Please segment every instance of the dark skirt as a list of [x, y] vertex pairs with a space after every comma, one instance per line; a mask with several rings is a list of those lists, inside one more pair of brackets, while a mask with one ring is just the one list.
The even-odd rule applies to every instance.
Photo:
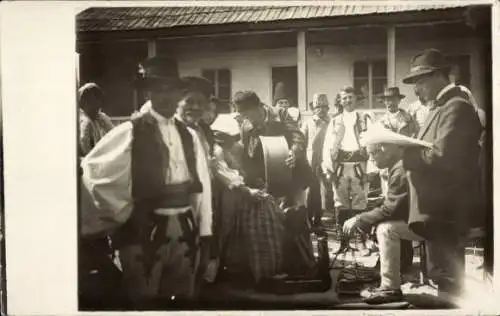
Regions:
[[281, 272], [284, 258], [284, 215], [272, 197], [261, 201], [255, 199], [238, 190], [223, 189], [219, 193], [219, 197], [216, 210], [219, 214], [216, 221], [217, 241], [222, 264], [230, 274], [242, 274], [250, 272], [253, 280], [257, 284], [261, 279], [271, 277]]

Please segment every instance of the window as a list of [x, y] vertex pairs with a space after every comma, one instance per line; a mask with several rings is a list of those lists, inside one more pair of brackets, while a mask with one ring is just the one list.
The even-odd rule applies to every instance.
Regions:
[[354, 63], [354, 84], [353, 84], [358, 100], [357, 108], [364, 109], [373, 109], [384, 108], [384, 104], [377, 99], [376, 95], [382, 93], [387, 83], [387, 63], [384, 59], [379, 61], [362, 61]]
[[213, 94], [220, 100], [221, 106], [218, 112], [225, 113], [229, 112], [230, 107], [229, 106], [231, 98], [231, 73], [229, 69], [203, 69], [202, 72], [202, 76], [209, 80], [213, 83]]
[[[296, 66], [290, 66], [288, 67], [272, 67], [272, 86], [273, 100], [274, 100], [276, 85], [280, 82], [284, 83], [285, 88], [285, 92], [286, 96], [289, 100], [291, 107], [297, 107], [298, 94], [297, 93], [298, 89], [297, 68]], [[273, 103], [273, 101], [270, 102]]]

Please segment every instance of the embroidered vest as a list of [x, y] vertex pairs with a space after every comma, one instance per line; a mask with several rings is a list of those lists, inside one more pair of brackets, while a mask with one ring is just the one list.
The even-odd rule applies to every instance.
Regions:
[[139, 206], [142, 208], [146, 203], [148, 209], [153, 210], [159, 208], [190, 206], [190, 194], [197, 193], [202, 191], [202, 186], [196, 170], [196, 160], [193, 139], [191, 135], [183, 123], [176, 120], [174, 121], [179, 132], [188, 169], [192, 181], [184, 183], [172, 185], [165, 184], [165, 174], [169, 161], [169, 151], [162, 138], [161, 132], [155, 119], [148, 113], [144, 113], [133, 119], [132, 118], [133, 130], [133, 135], [131, 155], [132, 192], [132, 196], [135, 202], [135, 207]]

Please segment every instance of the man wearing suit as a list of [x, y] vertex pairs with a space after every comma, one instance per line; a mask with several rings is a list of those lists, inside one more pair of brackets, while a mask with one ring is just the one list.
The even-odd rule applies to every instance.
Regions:
[[403, 79], [403, 83], [415, 85], [418, 94], [429, 107], [429, 114], [417, 137], [433, 144], [433, 149], [406, 149], [403, 160], [404, 168], [408, 171], [410, 202], [408, 226], [412, 231], [426, 240], [430, 278], [436, 283], [440, 292], [459, 294], [464, 271], [464, 250], [457, 247], [469, 228], [469, 221], [478, 201], [479, 177], [478, 161], [480, 148], [478, 144], [481, 132], [481, 125], [477, 114], [467, 94], [449, 80], [449, 63], [441, 52], [430, 48], [412, 58], [410, 73]]
[[321, 171], [321, 163], [323, 147], [326, 130], [331, 119], [328, 114], [329, 104], [326, 94], [315, 94], [310, 105], [313, 115], [311, 118], [303, 123], [301, 128], [306, 140], [306, 152], [307, 160], [315, 176], [315, 177], [307, 191], [307, 206], [310, 220], [316, 228], [321, 225], [321, 218], [323, 211], [327, 210], [330, 206], [327, 199], [332, 196], [331, 188], [328, 188], [327, 184]]

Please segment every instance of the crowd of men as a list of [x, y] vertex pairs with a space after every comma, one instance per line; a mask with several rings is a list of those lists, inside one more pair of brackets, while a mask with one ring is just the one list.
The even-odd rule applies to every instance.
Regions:
[[[339, 252], [349, 248], [349, 240], [354, 233], [375, 231], [380, 255], [380, 286], [371, 290], [365, 299], [368, 303], [377, 304], [402, 300], [401, 283], [401, 257], [412, 257], [412, 241], [426, 241], [430, 265], [429, 275], [441, 292], [460, 293], [464, 272], [462, 239], [469, 229], [470, 220], [479, 204], [481, 183], [479, 165], [484, 119], [470, 91], [449, 81], [450, 64], [440, 51], [429, 49], [411, 59], [411, 68], [403, 83], [414, 85], [418, 101], [406, 110], [399, 106], [404, 97], [398, 87], [387, 87], [380, 97], [386, 106], [387, 112], [376, 122], [356, 109], [356, 93], [352, 87], [341, 88], [332, 107], [325, 94], [316, 94], [309, 106], [313, 116], [304, 122], [285, 94], [276, 93], [272, 106], [265, 105], [254, 91], [238, 91], [233, 98], [233, 113], [217, 115], [218, 101], [212, 94], [212, 83], [201, 77], [180, 77], [176, 60], [163, 57], [153, 57], [141, 63], [140, 87], [145, 87], [149, 100], [126, 122], [114, 127], [103, 112], [103, 92], [96, 84], [88, 83], [79, 88], [81, 186], [88, 204], [81, 212], [100, 214], [100, 226], [80, 239], [80, 287], [83, 297], [109, 298], [112, 293], [129, 303], [132, 308], [161, 309], [195, 302], [206, 283], [223, 279], [236, 281], [245, 287], [257, 287], [264, 280], [278, 276], [318, 276], [318, 271], [310, 236], [311, 232], [321, 235], [324, 231], [321, 220], [326, 211], [334, 211], [340, 242]], [[290, 151], [285, 162], [293, 177], [286, 196], [272, 196], [268, 191], [259, 136], [285, 136]], [[400, 145], [389, 138], [367, 141], [364, 136], [377, 124], [393, 132], [427, 141], [433, 148]], [[369, 174], [380, 174], [384, 199], [376, 208], [368, 209]], [[114, 282], [101, 283], [91, 275], [97, 268], [101, 274], [115, 275]], [[116, 266], [102, 263], [117, 253], [120, 257]]]

